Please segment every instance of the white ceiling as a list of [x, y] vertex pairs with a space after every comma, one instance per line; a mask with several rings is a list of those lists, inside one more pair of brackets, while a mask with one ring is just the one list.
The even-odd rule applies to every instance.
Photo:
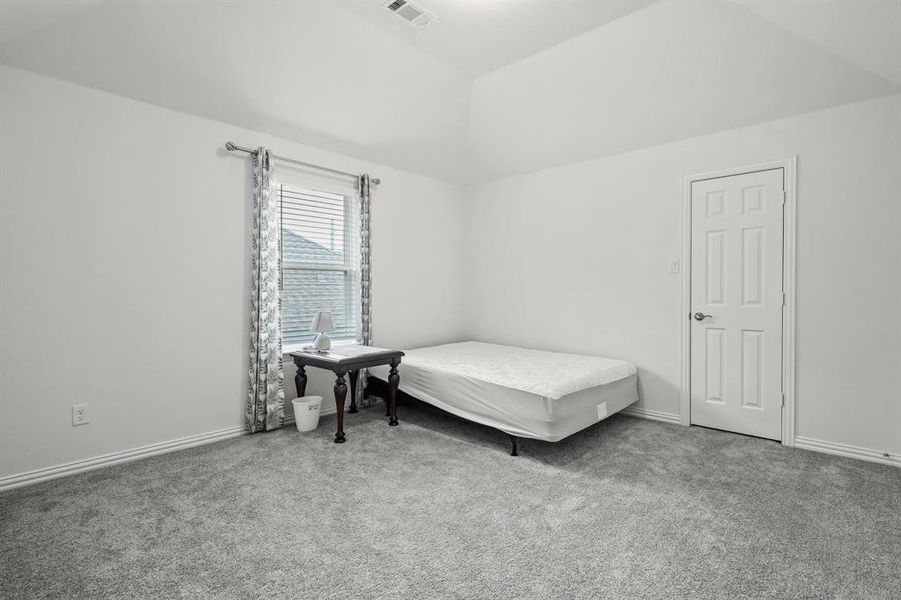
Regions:
[[735, 3], [718, 1], [694, 2], [660, 2], [474, 81], [471, 114], [473, 149], [484, 176], [519, 173], [620, 153], [897, 92], [900, 86], [850, 62]]
[[0, 46], [0, 62], [173, 109], [234, 124], [450, 180], [459, 180], [468, 174], [466, 146], [470, 81], [451, 67], [328, 2], [287, 2], [280, 0], [206, 2], [107, 2]]
[[382, 0], [361, 0], [351, 5], [328, 1], [240, 0], [209, 2], [1, 2], [0, 7], [0, 62], [177, 110], [273, 134], [431, 176], [464, 183], [598, 157], [901, 91], [901, 3], [897, 0], [799, 2], [677, 0], [660, 2], [559, 0], [552, 2], [422, 1], [441, 21], [419, 32], [379, 12]]
[[0, 0], [0, 45], [13, 38], [29, 34], [55, 22], [61, 21], [82, 11], [99, 5], [102, 0]]
[[901, 84], [901, 0], [869, 0], [805, 2], [774, 2], [770, 0], [736, 0], [743, 6], [855, 64]]
[[366, 19], [384, 30], [469, 75], [475, 77], [525, 58], [537, 52], [605, 24], [650, 4], [652, 0], [411, 0], [433, 13], [439, 19], [423, 29], [416, 28], [385, 8], [386, 0], [345, 0], [340, 6]]

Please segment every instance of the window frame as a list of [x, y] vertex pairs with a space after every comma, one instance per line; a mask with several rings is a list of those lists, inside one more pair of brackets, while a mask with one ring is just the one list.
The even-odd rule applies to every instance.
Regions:
[[[281, 293], [285, 271], [340, 272], [344, 273], [344, 313], [352, 317], [350, 331], [345, 334], [329, 334], [330, 340], [344, 342], [359, 342], [360, 315], [356, 315], [354, 298], [355, 290], [355, 277], [358, 270], [354, 268], [353, 252], [354, 246], [352, 237], [354, 220], [351, 213], [354, 203], [354, 198], [346, 194], [315, 189], [310, 187], [277, 183], [278, 189], [279, 217], [279, 245], [280, 289]], [[286, 188], [291, 192], [316, 196], [330, 196], [343, 198], [343, 239], [342, 246], [343, 264], [300, 261], [285, 261], [283, 252], [284, 212], [284, 192]], [[293, 345], [310, 343], [315, 335], [311, 333], [298, 336], [287, 336], [282, 322], [280, 333], [284, 344]], [[280, 306], [284, 315], [284, 294], [280, 294]]]

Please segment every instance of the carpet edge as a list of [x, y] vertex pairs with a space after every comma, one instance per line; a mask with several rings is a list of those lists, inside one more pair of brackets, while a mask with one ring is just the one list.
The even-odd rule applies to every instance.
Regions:
[[172, 452], [241, 436], [247, 433], [243, 426], [234, 426], [228, 428], [185, 437], [94, 457], [12, 475], [0, 477], [0, 492], [38, 483], [108, 466], [137, 460], [148, 457]]

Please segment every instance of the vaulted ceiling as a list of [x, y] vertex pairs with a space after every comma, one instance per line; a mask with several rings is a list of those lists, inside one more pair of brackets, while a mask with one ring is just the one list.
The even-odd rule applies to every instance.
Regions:
[[613, 154], [901, 91], [901, 4], [896, 0], [823, 1], [705, 0], [515, 1], [420, 1], [440, 19], [425, 29], [416, 30], [384, 9], [385, 0], [284, 2], [271, 0], [218, 2], [4, 2], [0, 3], [0, 62], [177, 110], [250, 128], [455, 182], [467, 183]]
[[617, 19], [651, 4], [654, 0], [554, 1], [490, 0], [415, 0], [417, 4], [436, 15], [440, 21], [424, 30], [414, 27], [384, 9], [387, 0], [370, 2], [342, 2], [340, 6], [472, 77], [476, 77], [512, 63]]

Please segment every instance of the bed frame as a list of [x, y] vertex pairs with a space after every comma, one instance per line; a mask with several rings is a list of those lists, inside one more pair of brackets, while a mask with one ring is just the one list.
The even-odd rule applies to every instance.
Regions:
[[[370, 375], [367, 380], [367, 386], [365, 392], [366, 396], [373, 395], [382, 398], [388, 398], [389, 388], [388, 383], [376, 377]], [[425, 403], [421, 400], [399, 389], [396, 391], [396, 399], [398, 403], [402, 401], [407, 402], [412, 401]], [[518, 437], [502, 432], [510, 438], [511, 446], [511, 456], [518, 456]], [[386, 416], [390, 416], [388, 407], [386, 402]], [[442, 409], [434, 407], [438, 410]]]

